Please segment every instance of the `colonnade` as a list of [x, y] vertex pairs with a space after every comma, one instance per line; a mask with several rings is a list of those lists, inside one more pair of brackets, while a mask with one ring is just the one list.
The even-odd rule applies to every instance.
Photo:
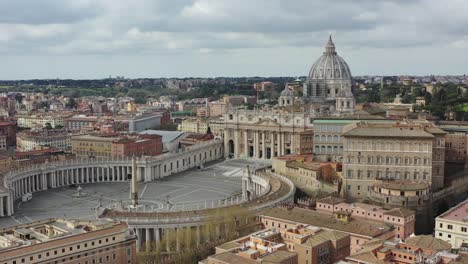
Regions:
[[[137, 241], [137, 251], [154, 251], [155, 248], [164, 251], [168, 252], [175, 251], [180, 251], [182, 243], [190, 239], [198, 245], [203, 241], [201, 233], [201, 228], [200, 224], [195, 226], [181, 227], [157, 227], [153, 226], [143, 227], [139, 227], [135, 228], [136, 233], [138, 238]], [[184, 239], [183, 237], [186, 233], [186, 231], [190, 231], [187, 234], [196, 236], [194, 238]]]
[[[45, 164], [37, 164], [12, 171], [3, 174], [3, 188], [0, 187], [0, 216], [10, 216], [14, 214], [14, 209], [13, 202], [27, 194], [31, 194], [38, 191], [67, 186], [105, 182], [121, 182], [128, 181], [131, 176], [131, 159], [127, 157], [123, 158], [95, 159], [68, 160]], [[177, 153], [168, 153], [153, 157], [145, 158], [141, 158], [137, 160], [137, 180], [148, 182], [168, 176], [175, 173], [180, 172], [223, 157], [224, 152], [222, 142], [218, 139], [210, 141], [189, 147]]]
[[83, 167], [78, 168], [68, 167], [58, 168], [55, 170], [44, 170], [33, 171], [20, 177], [11, 183], [14, 199], [19, 198], [28, 193], [32, 193], [49, 189], [77, 184], [81, 184], [105, 182], [120, 182], [127, 181], [131, 171], [131, 167], [126, 165], [118, 166], [120, 165], [109, 166]]

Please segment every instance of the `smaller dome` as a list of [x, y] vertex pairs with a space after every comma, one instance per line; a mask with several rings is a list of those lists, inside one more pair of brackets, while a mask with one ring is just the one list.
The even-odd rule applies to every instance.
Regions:
[[287, 97], [285, 96], [289, 97], [293, 97], [294, 95], [294, 93], [286, 87], [281, 93], [280, 96], [284, 96]]

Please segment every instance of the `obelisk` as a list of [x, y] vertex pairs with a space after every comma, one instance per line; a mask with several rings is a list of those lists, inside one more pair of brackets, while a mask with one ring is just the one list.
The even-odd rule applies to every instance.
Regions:
[[134, 155], [132, 158], [132, 170], [131, 187], [131, 191], [132, 207], [137, 207], [138, 203], [137, 181], [137, 170], [136, 159]]

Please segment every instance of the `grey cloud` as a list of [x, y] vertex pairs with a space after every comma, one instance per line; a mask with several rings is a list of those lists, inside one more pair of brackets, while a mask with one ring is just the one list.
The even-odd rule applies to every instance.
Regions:
[[73, 23], [82, 20], [92, 18], [103, 12], [102, 7], [92, 1], [72, 0], [0, 0], [0, 11], [1, 9], [0, 23], [11, 24], [42, 24], [65, 23]]

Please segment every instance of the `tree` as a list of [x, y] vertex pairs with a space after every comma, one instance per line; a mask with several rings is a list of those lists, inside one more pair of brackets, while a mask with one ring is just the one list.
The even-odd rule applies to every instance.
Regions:
[[45, 123], [45, 124], [44, 128], [50, 130], [48, 129], [52, 129], [52, 126], [50, 122], [49, 122]]
[[77, 104], [74, 98], [72, 97], [70, 97], [65, 105], [65, 107], [72, 109], [76, 108], [77, 106]]

